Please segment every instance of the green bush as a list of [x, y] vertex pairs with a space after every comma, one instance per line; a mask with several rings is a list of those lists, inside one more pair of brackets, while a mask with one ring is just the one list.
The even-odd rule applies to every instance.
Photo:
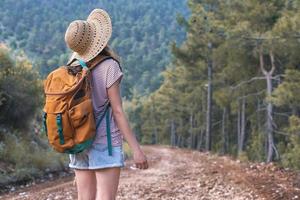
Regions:
[[238, 154], [237, 159], [243, 162], [245, 162], [249, 161], [249, 158], [246, 152], [242, 152]]
[[5, 125], [23, 129], [26, 128], [40, 106], [42, 102], [42, 83], [39, 77], [38, 73], [32, 66], [25, 56], [21, 57], [12, 58], [8, 49], [0, 46], [0, 123]]
[[264, 147], [264, 133], [263, 133], [259, 131], [253, 131], [251, 134], [251, 138], [249, 144], [246, 148], [247, 156], [249, 160], [254, 161], [264, 161], [265, 156]]
[[286, 148], [286, 150], [284, 154], [282, 156], [282, 165], [286, 167], [289, 167], [295, 169], [300, 169], [300, 156], [299, 158], [300, 152], [300, 134], [299, 136], [300, 128], [300, 118], [294, 115], [289, 118], [289, 125], [290, 125], [287, 131], [290, 135], [289, 138], [289, 142]]
[[0, 161], [6, 163], [6, 165], [11, 165], [10, 170], [4, 169], [0, 170], [0, 179], [1, 177], [0, 185], [6, 182], [13, 182], [23, 180], [29, 180], [40, 175], [44, 174], [45, 170], [50, 171], [59, 171], [65, 169], [67, 166], [67, 156], [55, 152], [49, 148], [45, 149], [40, 147], [39, 145], [34, 142], [26, 135], [21, 132], [14, 131], [14, 133], [4, 132], [6, 133], [0, 132], [0, 135], [3, 135], [3, 141], [0, 142]]

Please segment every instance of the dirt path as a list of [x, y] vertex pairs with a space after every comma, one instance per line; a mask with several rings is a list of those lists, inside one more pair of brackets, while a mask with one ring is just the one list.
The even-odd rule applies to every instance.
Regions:
[[[117, 200], [158, 200], [162, 199], [175, 200], [245, 200], [249, 199], [268, 200], [285, 200], [300, 199], [300, 175], [294, 172], [285, 171], [273, 165], [257, 164], [243, 164], [226, 157], [220, 157], [213, 155], [190, 150], [173, 148], [162, 146], [142, 146], [149, 160], [150, 168], [146, 170], [137, 170], [129, 169], [133, 161], [126, 161], [126, 167], [122, 170]], [[1, 197], [0, 199], [9, 199], [54, 200], [61, 200], [76, 199], [76, 190], [72, 183], [72, 177], [69, 177], [37, 185], [11, 193]]]

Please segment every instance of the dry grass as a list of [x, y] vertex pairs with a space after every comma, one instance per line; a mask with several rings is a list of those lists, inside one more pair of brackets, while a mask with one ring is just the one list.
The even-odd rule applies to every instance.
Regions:
[[45, 149], [41, 147], [36, 143], [31, 140], [25, 135], [21, 133], [15, 132], [13, 133], [5, 133], [3, 139], [0, 143], [0, 159], [1, 163], [0, 170], [0, 185], [19, 181], [30, 180], [34, 178], [42, 175], [46, 172], [55, 171], [61, 170], [65, 168], [67, 163], [67, 159], [65, 155], [58, 154], [49, 148]]

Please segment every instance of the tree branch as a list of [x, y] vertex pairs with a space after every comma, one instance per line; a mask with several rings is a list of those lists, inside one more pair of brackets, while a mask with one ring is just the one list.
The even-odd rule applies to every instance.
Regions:
[[290, 136], [291, 135], [285, 132], [274, 130], [273, 129], [274, 132], [279, 134], [282, 135], [286, 136]]
[[233, 90], [245, 84], [250, 83], [255, 80], [265, 80], [265, 77], [254, 77], [246, 81], [243, 81], [234, 86], [230, 86], [231, 89]]
[[[285, 113], [273, 112], [273, 114], [286, 117], [290, 117], [290, 115]], [[291, 113], [290, 112], [290, 114], [291, 114]]]
[[259, 54], [260, 67], [264, 75], [267, 75], [267, 72], [264, 67], [264, 61], [262, 47], [260, 47]]
[[250, 96], [259, 95], [265, 92], [265, 90], [261, 90], [261, 91], [254, 93], [250, 93], [246, 95], [242, 96], [239, 96], [238, 99], [241, 99], [246, 98]]
[[269, 75], [272, 75], [275, 69], [275, 66], [274, 55], [271, 49], [269, 52], [269, 54], [271, 61], [271, 70], [269, 71]]
[[275, 145], [273, 144], [272, 143], [272, 147], [275, 152], [276, 158], [278, 161], [280, 159], [280, 155]]

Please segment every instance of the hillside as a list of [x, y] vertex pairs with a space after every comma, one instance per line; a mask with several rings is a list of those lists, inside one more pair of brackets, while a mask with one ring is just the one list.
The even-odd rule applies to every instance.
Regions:
[[46, 75], [50, 70], [66, 62], [68, 56], [68, 52], [64, 42], [64, 34], [68, 25], [72, 20], [79, 19], [85, 19], [93, 8], [104, 8], [110, 13], [113, 24], [113, 36], [111, 40], [111, 44], [122, 57], [126, 75], [124, 96], [130, 96], [131, 91], [136, 90], [141, 93], [152, 91], [159, 86], [161, 79], [159, 73], [164, 69], [170, 60], [169, 45], [171, 41], [175, 41], [179, 42], [183, 40], [185, 34], [176, 21], [176, 16], [178, 12], [187, 17], [188, 10], [185, 0], [170, 0], [163, 3], [158, 0], [151, 1], [143, 0], [117, 0], [113, 1], [103, 0], [99, 1], [93, 0], [83, 1], [77, 0], [71, 1], [65, 0], [59, 1], [19, 0], [21, 1], [5, 0], [1, 1], [0, 18], [0, 42], [5, 42], [14, 49], [25, 52], [39, 69], [42, 75]]
[[[145, 199], [194, 200], [204, 199], [209, 200], [238, 200], [286, 200], [299, 199], [300, 193], [300, 188], [299, 183], [300, 175], [277, 167], [271, 164], [267, 165], [265, 164], [243, 163], [233, 160], [228, 157], [221, 157], [207, 153], [188, 150], [155, 145], [157, 146], [142, 146], [148, 157], [150, 166], [149, 169], [141, 171], [131, 169], [132, 161], [128, 160], [125, 167], [121, 172], [121, 176], [117, 200]], [[69, 177], [30, 186], [25, 189], [21, 189], [1, 197], [0, 199], [14, 199], [22, 200], [32, 199], [36, 200], [41, 199], [76, 199], [76, 190], [72, 182], [72, 178]]]

